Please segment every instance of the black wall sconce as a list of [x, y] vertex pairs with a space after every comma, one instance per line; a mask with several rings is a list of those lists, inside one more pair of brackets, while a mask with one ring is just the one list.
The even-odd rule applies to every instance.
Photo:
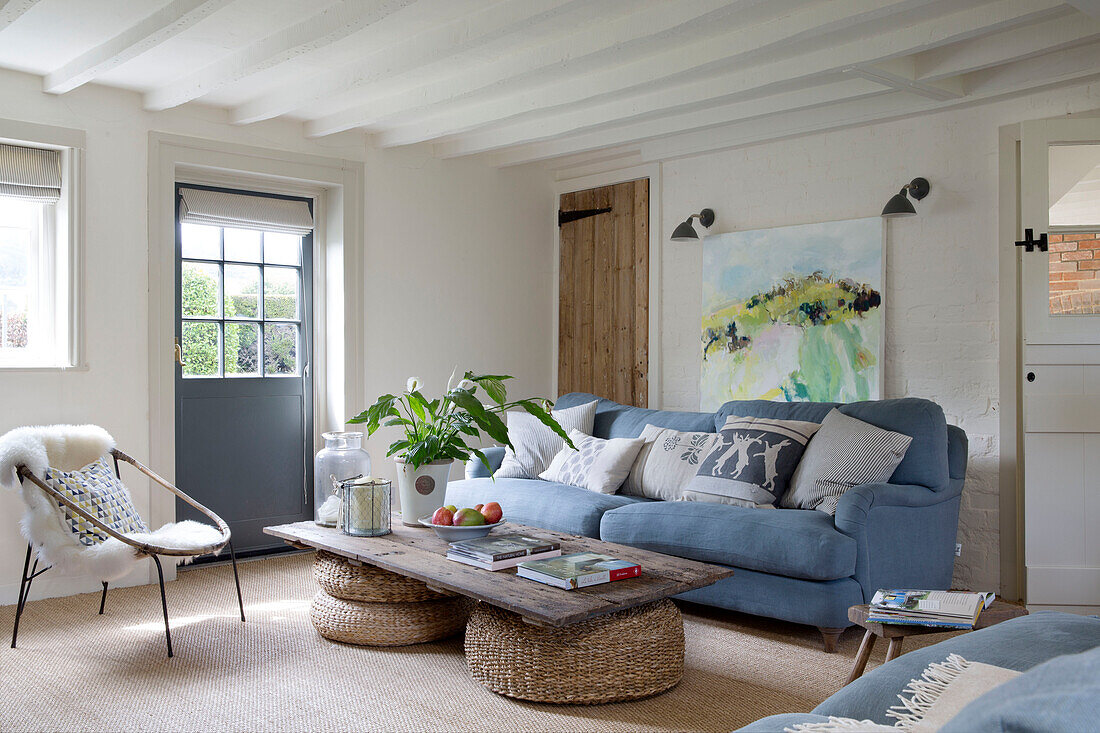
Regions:
[[919, 201], [929, 194], [930, 186], [928, 180], [922, 177], [917, 177], [901, 188], [898, 194], [891, 197], [882, 211], [881, 216], [885, 218], [892, 218], [913, 216], [917, 213], [913, 205], [909, 200], [909, 197]]
[[712, 209], [704, 208], [700, 213], [689, 216], [687, 220], [678, 225], [672, 233], [671, 240], [675, 242], [689, 242], [700, 239], [692, 223], [692, 218], [698, 218], [704, 228], [708, 228], [713, 225], [716, 217], [715, 213]]

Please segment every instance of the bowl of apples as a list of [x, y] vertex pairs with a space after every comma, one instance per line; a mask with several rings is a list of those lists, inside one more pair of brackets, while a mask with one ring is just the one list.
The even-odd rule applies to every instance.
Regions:
[[452, 542], [476, 538], [488, 535], [494, 528], [504, 524], [502, 509], [497, 501], [484, 504], [478, 504], [472, 508], [458, 508], [453, 505], [447, 505], [438, 509], [431, 515], [418, 518], [421, 525], [432, 528], [441, 539]]

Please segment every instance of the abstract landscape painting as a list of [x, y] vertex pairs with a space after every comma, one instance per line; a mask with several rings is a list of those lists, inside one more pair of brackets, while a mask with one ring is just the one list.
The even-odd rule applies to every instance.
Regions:
[[881, 218], [871, 218], [723, 234], [705, 238], [703, 249], [701, 409], [709, 411], [732, 399], [759, 399], [783, 401], [858, 401], [881, 397], [883, 330], [883, 227]]

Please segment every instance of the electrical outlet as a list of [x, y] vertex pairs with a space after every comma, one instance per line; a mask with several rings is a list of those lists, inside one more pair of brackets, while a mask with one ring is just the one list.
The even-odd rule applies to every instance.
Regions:
[[955, 556], [957, 557], [961, 557], [962, 545], [961, 543], [957, 543], [955, 547]]

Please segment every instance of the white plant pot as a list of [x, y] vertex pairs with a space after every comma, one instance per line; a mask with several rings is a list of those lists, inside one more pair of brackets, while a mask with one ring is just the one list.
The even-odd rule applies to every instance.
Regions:
[[403, 524], [410, 526], [421, 527], [417, 520], [421, 516], [430, 515], [444, 505], [447, 483], [453, 459], [438, 460], [414, 469], [407, 465], [403, 459], [395, 458], [397, 473], [400, 504]]

